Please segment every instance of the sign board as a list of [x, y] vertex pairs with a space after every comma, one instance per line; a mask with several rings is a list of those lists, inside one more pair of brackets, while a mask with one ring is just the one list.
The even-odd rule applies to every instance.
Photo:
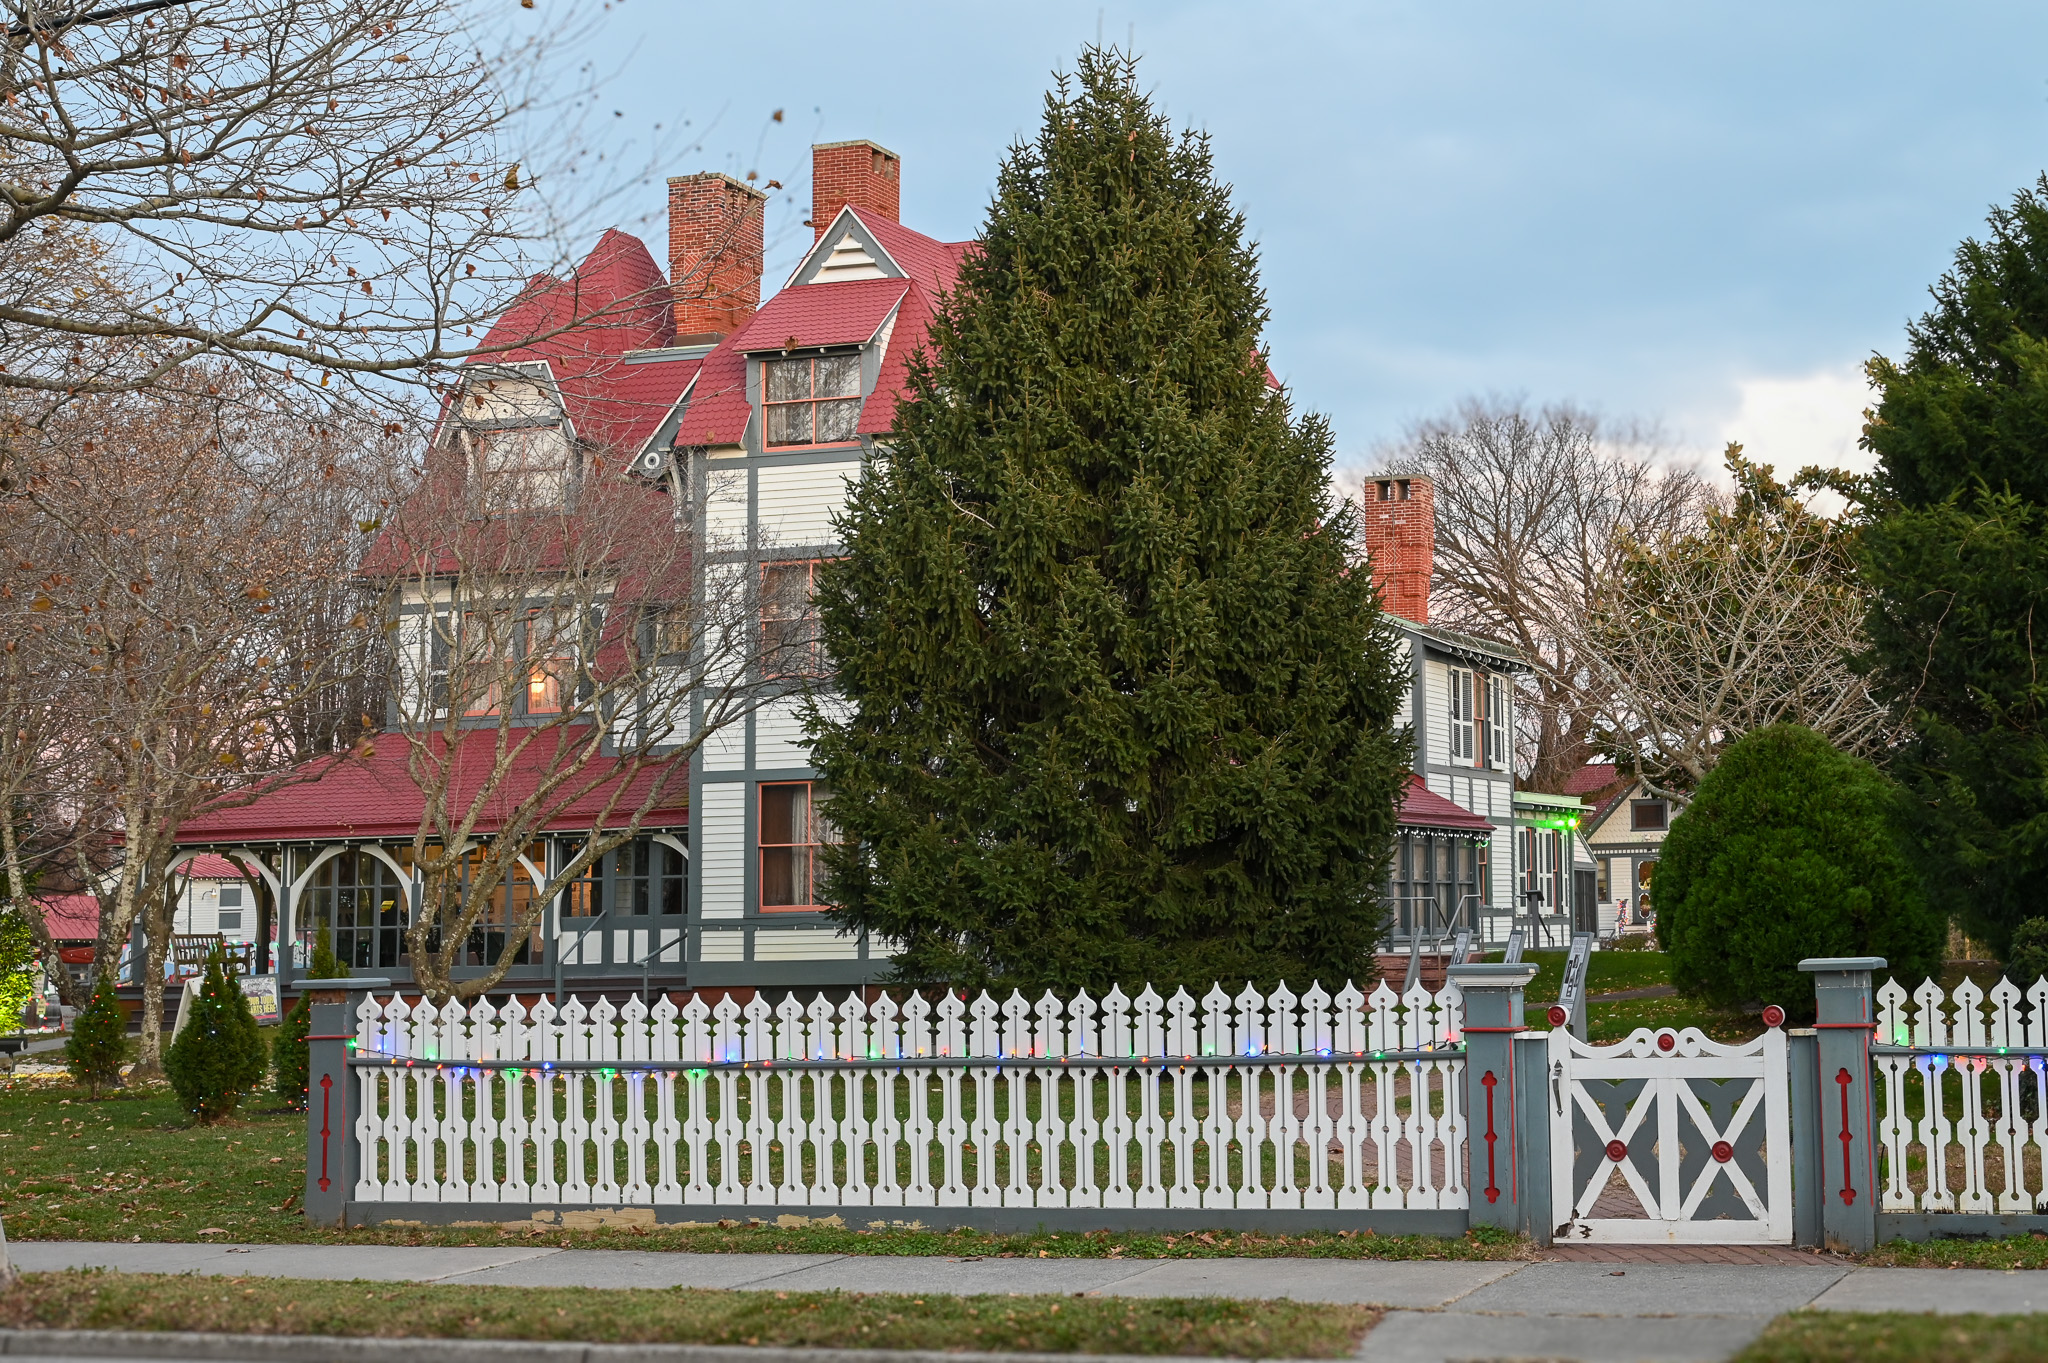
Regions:
[[1473, 943], [1471, 929], [1461, 928], [1454, 934], [1449, 964], [1454, 966], [1466, 964], [1470, 961]]
[[1507, 939], [1503, 959], [1505, 963], [1521, 963], [1524, 947], [1524, 929], [1516, 927], [1510, 933]]
[[[237, 981], [249, 1003], [253, 1017], [258, 1024], [278, 1022], [281, 1018], [280, 997], [277, 975], [272, 974], [257, 976], [238, 976]], [[172, 1035], [173, 1040], [181, 1032], [189, 1017], [194, 1003], [204, 983], [204, 975], [185, 977]]]
[[1568, 1027], [1573, 1035], [1583, 1042], [1586, 1038], [1587, 1024], [1586, 989], [1594, 936], [1589, 933], [1576, 933], [1573, 937], [1565, 968], [1558, 1003], [1550, 1010], [1549, 1019], [1553, 1027]]

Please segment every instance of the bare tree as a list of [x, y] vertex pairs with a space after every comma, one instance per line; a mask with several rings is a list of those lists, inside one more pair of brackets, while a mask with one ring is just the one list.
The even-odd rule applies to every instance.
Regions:
[[[420, 819], [407, 854], [423, 891], [406, 939], [415, 980], [433, 1000], [474, 997], [493, 987], [534, 943], [547, 909], [613, 850], [635, 839], [649, 814], [686, 802], [690, 757], [709, 737], [762, 703], [764, 669], [786, 684], [812, 671], [807, 614], [766, 612], [750, 574], [703, 564], [700, 539], [673, 493], [628, 475], [617, 451], [574, 444], [559, 425], [506, 425], [508, 411], [537, 415], [552, 401], [541, 384], [509, 372], [471, 380], [481, 403], [448, 420], [420, 481], [366, 567], [388, 580], [396, 730], [377, 741], [404, 744], [404, 772], [423, 797]], [[551, 863], [540, 843], [566, 825], [582, 830], [574, 854]]]
[[1795, 722], [1814, 729], [1844, 750], [1873, 756], [1894, 741], [1898, 726], [1848, 661], [1863, 645], [1864, 601], [1849, 554], [1850, 529], [1815, 513], [1797, 497], [1799, 487], [1825, 485], [1827, 475], [1808, 469], [1788, 487], [1729, 445], [1725, 459], [1736, 490], [1726, 505], [1712, 509], [1699, 530], [1625, 547], [1623, 560], [1596, 596], [1569, 646], [1588, 664], [1598, 693], [1607, 697], [1600, 716], [1656, 792], [1683, 804], [1732, 740], [1771, 723]]
[[60, 422], [16, 434], [28, 441], [36, 477], [19, 500], [23, 535], [49, 555], [48, 561], [16, 560], [16, 572], [38, 575], [28, 607], [48, 651], [65, 667], [65, 732], [81, 742], [82, 787], [105, 804], [121, 838], [121, 856], [103, 884], [97, 970], [111, 972], [133, 924], [142, 918], [148, 951], [131, 965], [145, 991], [140, 1061], [147, 1070], [159, 1061], [163, 971], [175, 901], [167, 873], [178, 828], [201, 809], [249, 802], [271, 789], [318, 775], [289, 741], [286, 720], [358, 654], [348, 636], [377, 630], [367, 615], [327, 637], [303, 627], [277, 628], [278, 605], [350, 574], [360, 548], [305, 533], [304, 509], [342, 469], [327, 447], [328, 433], [279, 412], [264, 416], [232, 374], [186, 371], [182, 378], [210, 380], [195, 388], [160, 384], [148, 393], [83, 398]]
[[1607, 696], [1580, 646], [1585, 612], [1632, 546], [1697, 528], [1711, 492], [1693, 469], [1668, 458], [1650, 433], [1631, 428], [1611, 429], [1585, 410], [1562, 404], [1533, 411], [1520, 400], [1471, 399], [1448, 415], [1416, 425], [1399, 444], [1378, 452], [1376, 477], [1399, 474], [1428, 476], [1434, 483], [1436, 525], [1431, 617], [1450, 627], [1510, 644], [1533, 664], [1519, 708], [1518, 760], [1532, 789], [1558, 792], [1581, 765], [1601, 752]]

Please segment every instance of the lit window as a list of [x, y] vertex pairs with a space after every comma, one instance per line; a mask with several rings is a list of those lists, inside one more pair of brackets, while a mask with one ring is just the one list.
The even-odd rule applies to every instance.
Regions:
[[818, 895], [818, 854], [822, 846], [839, 840], [825, 812], [830, 796], [808, 782], [762, 784], [759, 788], [760, 904], [765, 913], [824, 909]]
[[570, 462], [570, 445], [560, 426], [537, 426], [479, 432], [476, 471], [479, 509], [485, 514], [562, 509], [566, 500]]
[[822, 671], [818, 619], [814, 596], [816, 560], [763, 565], [761, 604], [762, 675], [770, 678], [816, 676]]
[[766, 443], [771, 446], [805, 445], [852, 441], [855, 437], [860, 409], [860, 356], [850, 354], [763, 361]]

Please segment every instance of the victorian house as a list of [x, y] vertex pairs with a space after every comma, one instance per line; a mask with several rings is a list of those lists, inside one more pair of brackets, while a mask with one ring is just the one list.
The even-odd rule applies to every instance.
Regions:
[[[253, 936], [282, 944], [275, 965], [287, 986], [323, 934], [353, 971], [411, 981], [406, 933], [423, 891], [411, 844], [437, 803], [471, 810], [458, 835], [477, 843], [517, 836], [520, 873], [498, 887], [461, 966], [478, 970], [589, 838], [640, 814], [638, 833], [575, 880], [520, 937], [507, 988], [859, 986], [887, 970], [888, 944], [835, 929], [818, 893], [817, 850], [833, 838], [827, 793], [817, 785], [803, 728], [804, 697], [821, 689], [809, 587], [816, 563], [835, 552], [831, 524], [865, 452], [889, 429], [909, 364], [968, 244], [939, 242], [899, 223], [900, 160], [863, 140], [814, 147], [813, 245], [780, 290], [762, 305], [763, 196], [716, 173], [671, 180], [667, 274], [637, 238], [611, 231], [566, 279], [538, 281], [492, 332], [505, 349], [471, 365], [436, 434], [421, 502], [435, 498], [476, 522], [453, 559], [409, 541], [401, 511], [365, 560], [365, 577], [389, 584], [397, 668], [388, 731], [318, 778], [194, 820], [180, 834], [190, 854], [226, 856], [248, 871]], [[526, 565], [587, 586], [479, 611], [465, 604], [464, 583], [482, 563]], [[521, 512], [578, 503], [642, 526], [604, 554], [573, 533], [525, 528]], [[603, 728], [572, 792], [533, 814], [565, 735], [588, 736]], [[705, 619], [706, 603], [744, 601], [744, 615], [670, 645], [657, 599], [689, 599], [688, 618]], [[636, 685], [581, 714], [603, 659], [632, 658]], [[674, 686], [655, 732], [663, 670], [713, 685]], [[709, 712], [719, 694], [747, 698], [726, 720]], [[703, 743], [686, 759], [662, 755], [699, 732]], [[592, 554], [589, 571], [567, 571], [576, 552]], [[506, 735], [558, 734], [522, 748]], [[418, 780], [423, 754], [441, 778]]]

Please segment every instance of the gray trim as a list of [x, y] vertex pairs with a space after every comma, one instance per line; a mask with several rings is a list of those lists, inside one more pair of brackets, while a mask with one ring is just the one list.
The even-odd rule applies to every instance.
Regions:
[[879, 242], [849, 205], [844, 205], [825, 229], [785, 284], [784, 288], [817, 282], [817, 275], [832, 252], [832, 247], [844, 234], [838, 230], [843, 223], [851, 229], [886, 277], [896, 279], [909, 279], [908, 273]]
[[[1124, 1230], [1199, 1231], [1203, 1230], [1370, 1231], [1380, 1234], [1463, 1236], [1469, 1223], [1465, 1209], [1299, 1210], [1132, 1208], [879, 1207], [799, 1205], [662, 1205], [617, 1210], [652, 1211], [657, 1224], [701, 1224], [727, 1220], [773, 1224], [782, 1216], [810, 1219], [833, 1215], [858, 1228], [966, 1228], [998, 1232]], [[529, 1221], [534, 1212], [614, 1210], [595, 1206], [515, 1203], [471, 1204], [349, 1202], [347, 1208], [348, 1225], [403, 1221], [444, 1224], [482, 1220]]]
[[754, 457], [762, 467], [846, 462], [849, 455], [861, 456], [865, 454], [865, 447], [859, 442], [838, 442], [832, 445], [795, 447], [773, 450]]
[[[892, 965], [888, 958], [712, 962], [692, 959], [687, 967], [692, 988], [739, 987], [800, 987], [849, 988], [881, 983]], [[747, 920], [744, 926], [748, 933], [763, 925], [758, 917]], [[736, 920], [713, 920], [718, 926], [741, 926]]]
[[1877, 1240], [1879, 1244], [1898, 1239], [1919, 1242], [1934, 1240], [1986, 1240], [2031, 1234], [2048, 1234], [2048, 1213], [1880, 1213], [1876, 1217]]

